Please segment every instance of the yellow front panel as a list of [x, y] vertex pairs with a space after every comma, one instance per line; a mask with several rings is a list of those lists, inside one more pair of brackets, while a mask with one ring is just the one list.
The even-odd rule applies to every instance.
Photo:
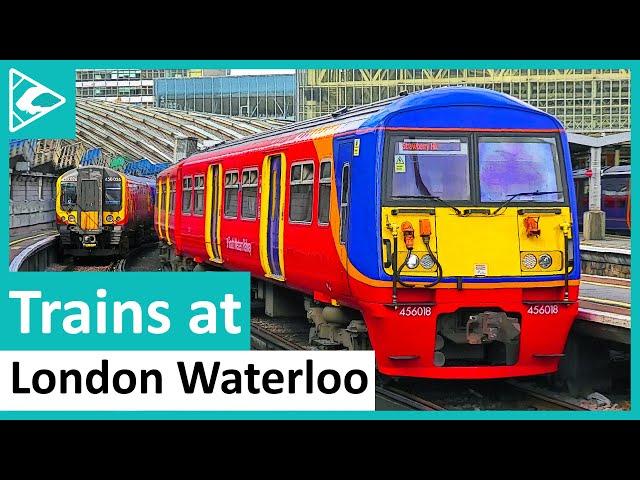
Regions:
[[92, 212], [81, 212], [80, 217], [81, 221], [80, 225], [82, 230], [95, 230], [99, 229], [98, 216], [98, 211]]
[[[393, 236], [388, 224], [398, 226], [398, 267], [405, 260], [407, 251], [400, 227], [405, 220], [412, 224], [415, 234], [413, 253], [422, 258], [427, 252], [419, 230], [419, 219], [430, 218], [432, 233], [429, 245], [442, 266], [444, 276], [481, 277], [521, 276], [562, 273], [564, 262], [564, 237], [560, 225], [571, 221], [569, 207], [562, 207], [559, 214], [554, 213], [558, 208], [534, 207], [509, 207], [498, 215], [473, 214], [469, 215], [456, 215], [449, 207], [434, 207], [435, 215], [429, 215], [425, 210], [411, 207], [382, 207], [382, 238], [391, 241], [393, 250]], [[539, 267], [525, 269], [522, 265], [522, 258], [528, 253], [533, 253], [538, 257], [544, 253], [549, 254], [553, 260], [552, 265], [546, 269]], [[405, 267], [401, 276], [432, 277], [436, 274], [435, 266], [428, 270], [421, 265], [412, 270]], [[537, 219], [541, 234], [537, 237], [527, 236], [524, 220], [525, 216], [533, 216]], [[383, 261], [387, 259], [386, 248], [382, 245]], [[386, 267], [385, 272], [391, 276], [392, 267]], [[526, 213], [534, 208], [535, 213]], [[457, 206], [462, 210], [469, 207]], [[395, 209], [397, 214], [391, 214]]]
[[462, 276], [466, 277], [485, 276], [480, 274], [486, 272], [486, 277], [507, 276], [517, 276], [521, 275], [518, 239], [518, 232], [516, 224], [516, 210], [508, 209], [502, 215], [492, 216], [477, 214], [466, 216], [458, 216], [449, 208], [439, 208], [436, 211], [438, 226], [438, 232], [439, 260], [442, 266], [444, 276]]

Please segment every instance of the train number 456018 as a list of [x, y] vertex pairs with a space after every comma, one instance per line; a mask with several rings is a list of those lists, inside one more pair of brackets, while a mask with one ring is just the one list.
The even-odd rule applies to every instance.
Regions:
[[430, 316], [432, 312], [431, 307], [419, 306], [414, 306], [410, 307], [405, 305], [399, 312], [399, 316]]
[[557, 314], [559, 310], [558, 305], [531, 305], [527, 311], [527, 313], [535, 315], [542, 315]]

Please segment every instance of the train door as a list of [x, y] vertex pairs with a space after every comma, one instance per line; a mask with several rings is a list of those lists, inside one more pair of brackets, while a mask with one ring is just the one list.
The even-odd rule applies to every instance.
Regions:
[[629, 178], [629, 182], [627, 199], [626, 200], [627, 204], [626, 211], [626, 224], [630, 231], [631, 227], [631, 185], [630, 176]]
[[78, 205], [80, 225], [81, 229], [87, 231], [95, 231], [101, 229], [101, 215], [100, 215], [102, 203], [101, 184], [101, 176], [99, 172], [89, 169], [85, 170], [79, 170], [78, 175], [79, 184], [78, 199]]
[[339, 251], [341, 262], [348, 272], [348, 245], [349, 219], [351, 186], [351, 170], [353, 155], [354, 144], [353, 140], [346, 140], [340, 142], [338, 146], [338, 153], [336, 163], [336, 183], [338, 198], [338, 204], [340, 216], [339, 241], [340, 242]]
[[[168, 245], [172, 245], [172, 242], [169, 227], [169, 214], [170, 192], [170, 187], [171, 181], [170, 177], [167, 177], [163, 185], [163, 204], [164, 226], [166, 238]], [[174, 227], [174, 240], [176, 236], [176, 230]]]
[[286, 160], [284, 154], [279, 154], [266, 157], [263, 166], [261, 202], [260, 235], [260, 257], [265, 276], [281, 281], [285, 280], [283, 253], [283, 232], [284, 188], [283, 184], [286, 175], [282, 172], [286, 172]]
[[208, 209], [206, 213], [205, 238], [207, 252], [210, 260], [218, 263], [222, 263], [222, 258], [220, 252], [220, 238], [221, 200], [222, 178], [220, 170], [220, 165], [210, 165], [207, 174], [207, 184], [206, 207]]
[[163, 192], [164, 186], [163, 179], [159, 177], [156, 188], [157, 199], [156, 203], [157, 211], [157, 219], [156, 224], [157, 228], [156, 228], [159, 239], [163, 239], [162, 219], [163, 197]]
[[611, 175], [603, 175], [601, 180], [602, 198], [602, 209], [606, 214], [606, 228], [609, 230], [626, 233], [628, 229], [627, 220], [627, 208], [629, 192], [629, 177], [625, 175], [613, 174]]

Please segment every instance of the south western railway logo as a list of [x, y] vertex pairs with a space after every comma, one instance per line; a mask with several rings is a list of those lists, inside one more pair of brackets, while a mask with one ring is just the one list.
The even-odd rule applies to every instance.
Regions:
[[9, 71], [9, 131], [13, 133], [19, 130], [35, 121], [61, 106], [67, 101], [64, 97], [18, 70], [11, 68]]
[[252, 246], [250, 242], [245, 238], [239, 240], [234, 237], [227, 237], [226, 240], [227, 248], [229, 249], [247, 253], [251, 254]]

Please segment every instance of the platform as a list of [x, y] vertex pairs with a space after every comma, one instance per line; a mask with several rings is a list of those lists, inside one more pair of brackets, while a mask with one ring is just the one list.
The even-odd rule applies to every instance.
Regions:
[[629, 280], [612, 277], [595, 276], [582, 274], [579, 298], [580, 302], [579, 314], [574, 329], [580, 333], [625, 344], [630, 344], [630, 336], [631, 322], [630, 311], [631, 293]]
[[49, 225], [37, 225], [26, 228], [22, 228], [18, 231], [10, 231], [9, 248], [9, 267], [10, 271], [24, 270], [35, 271], [40, 271], [50, 263], [50, 251], [42, 251], [41, 247], [55, 239], [58, 235], [57, 230]]
[[580, 246], [582, 266], [582, 273], [596, 275], [625, 278], [630, 278], [631, 258], [630, 237], [615, 235], [607, 235], [605, 240], [589, 240], [585, 241], [581, 235]]
[[58, 233], [55, 227], [51, 227], [51, 225], [37, 225], [24, 229], [20, 229], [20, 231], [16, 233], [10, 231], [9, 246], [9, 262], [13, 261], [18, 254], [26, 248], [38, 242], [44, 238]]

